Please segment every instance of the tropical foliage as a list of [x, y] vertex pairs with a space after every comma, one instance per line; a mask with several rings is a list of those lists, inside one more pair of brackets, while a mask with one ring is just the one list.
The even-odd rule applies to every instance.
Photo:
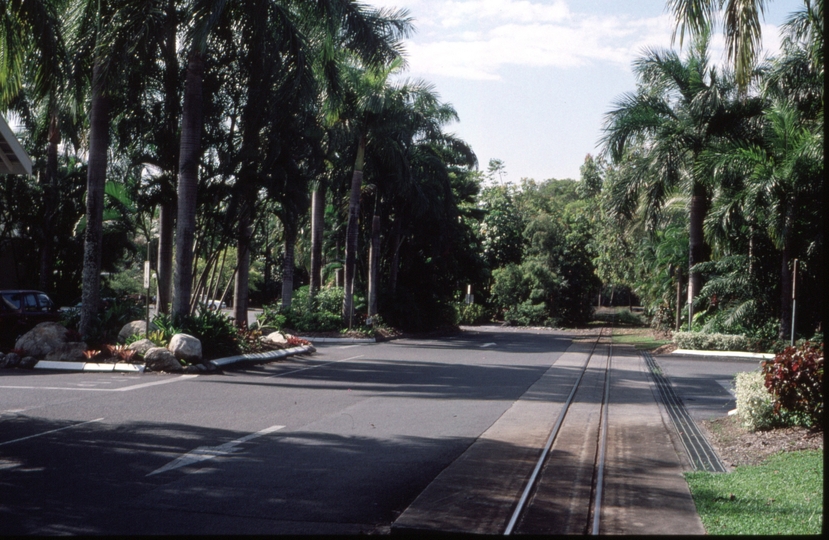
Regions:
[[[783, 27], [781, 55], [756, 64], [757, 16], [764, 2], [670, 0], [683, 50], [646, 49], [633, 66], [638, 85], [609, 107], [599, 156], [586, 156], [580, 179], [510, 180], [504, 161], [492, 158], [483, 172], [471, 147], [447, 130], [459, 116], [428, 81], [406, 79], [402, 42], [414, 29], [406, 10], [374, 9], [354, 0], [95, 0], [0, 0], [0, 109], [20, 126], [19, 135], [34, 160], [36, 175], [0, 178], [0, 263], [17, 286], [44, 289], [61, 305], [82, 297], [77, 327], [89, 340], [103, 335], [103, 297], [137, 295], [136, 281], [147, 258], [156, 276], [151, 286], [160, 312], [223, 334], [232, 340], [224, 319], [212, 319], [198, 305], [212, 301], [231, 305], [236, 326], [246, 327], [249, 306], [268, 306], [261, 323], [337, 331], [379, 321], [409, 331], [497, 319], [516, 324], [579, 325], [590, 321], [594, 305], [641, 305], [654, 326], [740, 335], [771, 348], [774, 340], [791, 338], [793, 282], [797, 284], [796, 336], [813, 336], [827, 285], [821, 270], [824, 246], [820, 197], [823, 191], [823, 1], [807, 0]], [[709, 59], [710, 36], [721, 9], [731, 59], [724, 69]]]

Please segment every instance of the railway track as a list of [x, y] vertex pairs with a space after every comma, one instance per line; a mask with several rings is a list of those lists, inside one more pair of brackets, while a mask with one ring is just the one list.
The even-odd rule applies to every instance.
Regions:
[[503, 535], [524, 534], [599, 534], [604, 483], [604, 472], [608, 435], [610, 376], [612, 365], [612, 344], [603, 342], [606, 329], [602, 329], [575, 382], [554, 425], [544, 448], [504, 531]]

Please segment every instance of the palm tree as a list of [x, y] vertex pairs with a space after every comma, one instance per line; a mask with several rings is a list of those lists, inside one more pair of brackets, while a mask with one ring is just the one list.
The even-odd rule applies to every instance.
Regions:
[[54, 262], [54, 231], [56, 223], [58, 199], [57, 186], [58, 164], [58, 147], [61, 141], [61, 129], [67, 122], [61, 122], [61, 101], [68, 87], [69, 63], [60, 18], [64, 11], [66, 2], [61, 0], [24, 1], [20, 0], [4, 0], [0, 5], [0, 58], [5, 59], [0, 65], [0, 108], [13, 109], [26, 85], [31, 100], [42, 105], [46, 111], [47, 133], [46, 166], [44, 182], [44, 207], [43, 240], [40, 251], [40, 289], [52, 292], [52, 277]]
[[[746, 130], [746, 122], [759, 111], [759, 103], [736, 100], [736, 92], [728, 73], [720, 74], [708, 66], [708, 36], [704, 35], [695, 41], [694, 46], [684, 61], [671, 51], [650, 51], [634, 64], [639, 86], [638, 93], [625, 95], [606, 117], [603, 141], [606, 153], [617, 163], [626, 158], [632, 165], [625, 168], [626, 174], [616, 175], [610, 185], [612, 207], [617, 213], [631, 215], [638, 203], [642, 203], [648, 222], [654, 226], [666, 201], [678, 190], [689, 198], [689, 268], [707, 258], [703, 222], [708, 209], [710, 193], [710, 175], [698, 167], [699, 155], [719, 138], [737, 137]], [[689, 271], [690, 298], [695, 298], [701, 288], [701, 278], [697, 272]]]
[[[246, 13], [245, 18], [259, 25], [274, 25], [286, 38], [284, 43], [303, 53], [309, 49], [298, 29], [304, 25], [316, 24], [329, 30], [332, 35], [343, 35], [345, 49], [352, 51], [368, 64], [379, 64], [399, 55], [399, 34], [407, 29], [409, 24], [404, 12], [370, 10], [353, 0], [326, 0], [312, 3], [299, 1], [252, 0], [232, 6], [235, 14]], [[202, 86], [208, 41], [213, 31], [224, 16], [228, 4], [220, 0], [195, 0], [193, 11], [193, 30], [190, 37], [182, 123], [178, 195], [178, 213], [176, 243], [176, 262], [173, 313], [183, 315], [189, 312], [190, 285], [192, 266], [198, 167], [201, 154], [200, 139], [202, 124]], [[244, 243], [245, 231], [240, 231], [240, 240]]]
[[679, 31], [680, 45], [682, 45], [686, 31], [692, 39], [706, 33], [707, 34], [721, 15], [728, 59], [734, 66], [737, 82], [741, 89], [745, 89], [758, 57], [762, 41], [760, 18], [764, 11], [767, 0], [667, 0], [667, 6], [676, 20], [673, 39]]
[[83, 336], [88, 334], [99, 307], [101, 256], [103, 229], [104, 189], [106, 181], [110, 133], [110, 110], [117, 86], [114, 82], [123, 78], [132, 65], [133, 53], [157, 25], [154, 21], [159, 13], [155, 2], [77, 1], [68, 20], [74, 40], [74, 55], [77, 73], [75, 81], [83, 80], [90, 91], [89, 122], [89, 156], [88, 160], [86, 229], [84, 235], [84, 262], [81, 317], [78, 330]]

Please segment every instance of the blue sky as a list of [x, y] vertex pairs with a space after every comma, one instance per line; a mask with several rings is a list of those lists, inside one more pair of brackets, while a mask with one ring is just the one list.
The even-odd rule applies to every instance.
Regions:
[[[443, 101], [453, 104], [461, 121], [446, 128], [471, 144], [484, 171], [491, 157], [504, 160], [507, 173], [505, 180], [561, 178], [577, 178], [586, 153], [596, 154], [604, 115], [620, 95], [636, 88], [630, 64], [645, 46], [670, 48], [673, 21], [665, 11], [665, 0], [368, 0], [369, 5], [407, 9], [415, 20], [416, 34], [406, 41], [409, 70], [403, 75], [432, 82]], [[798, 0], [771, 0], [767, 9], [763, 31], [764, 49], [772, 53], [779, 48], [778, 25], [803, 3]], [[722, 39], [718, 34], [712, 45], [712, 61], [722, 61]]]

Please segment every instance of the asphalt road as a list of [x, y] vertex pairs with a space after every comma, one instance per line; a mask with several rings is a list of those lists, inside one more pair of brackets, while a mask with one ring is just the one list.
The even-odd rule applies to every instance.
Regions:
[[760, 360], [749, 358], [706, 356], [685, 356], [672, 354], [655, 357], [656, 362], [671, 382], [674, 390], [681, 399], [687, 411], [696, 422], [726, 416], [729, 411], [736, 408], [736, 400], [733, 392], [735, 375], [740, 372], [759, 371]]
[[0, 534], [345, 534], [382, 532], [446, 466], [453, 462], [549, 369], [571, 342], [566, 335], [543, 331], [489, 330], [436, 340], [402, 340], [377, 344], [319, 346], [317, 355], [209, 375], [135, 375], [31, 372], [7, 369], [0, 374]]

